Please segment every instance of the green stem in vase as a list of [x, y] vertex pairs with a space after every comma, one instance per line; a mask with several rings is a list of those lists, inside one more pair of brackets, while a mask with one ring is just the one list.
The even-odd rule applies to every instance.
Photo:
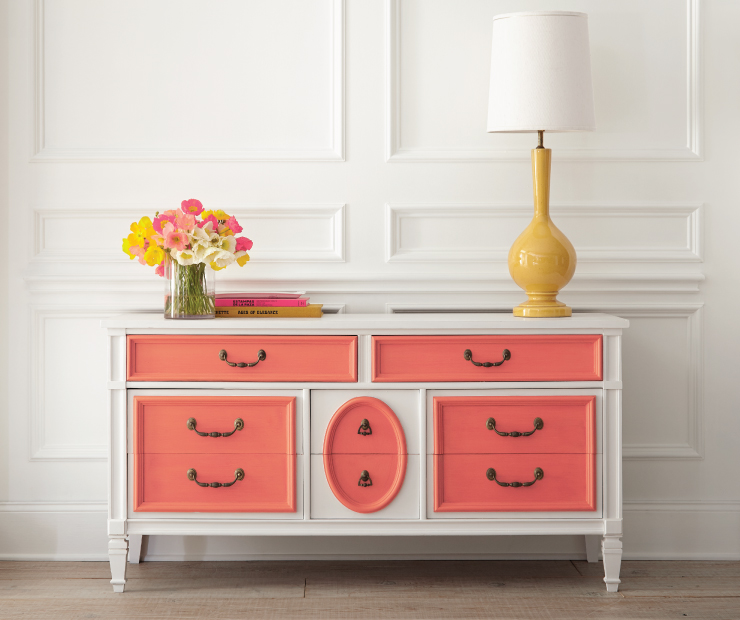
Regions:
[[213, 315], [215, 311], [213, 294], [209, 294], [206, 273], [207, 265], [203, 264], [187, 265], [180, 265], [175, 261], [170, 261], [170, 279], [169, 292], [165, 305], [165, 314], [170, 317], [199, 316]]

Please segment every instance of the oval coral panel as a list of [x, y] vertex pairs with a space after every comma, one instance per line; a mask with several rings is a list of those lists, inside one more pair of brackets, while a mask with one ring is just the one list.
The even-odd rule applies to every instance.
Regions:
[[[359, 397], [350, 400], [340, 407], [329, 422], [324, 441], [324, 467], [327, 481], [334, 495], [344, 506], [357, 513], [372, 513], [383, 509], [393, 501], [403, 485], [407, 462], [406, 441], [402, 426], [395, 414], [384, 402], [372, 397]], [[373, 432], [369, 434], [358, 433], [365, 418]]]

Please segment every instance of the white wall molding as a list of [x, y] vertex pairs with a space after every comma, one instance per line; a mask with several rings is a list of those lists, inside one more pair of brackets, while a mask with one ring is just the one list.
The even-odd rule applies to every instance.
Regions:
[[[506, 262], [511, 242], [486, 248], [472, 247], [463, 241], [473, 236], [476, 230], [485, 229], [486, 223], [514, 219], [521, 222], [515, 229], [522, 232], [531, 219], [532, 207], [530, 203], [510, 204], [461, 203], [442, 204], [385, 204], [385, 262], [432, 263], [477, 263]], [[703, 204], [645, 203], [600, 204], [553, 204], [552, 209], [558, 222], [571, 222], [573, 226], [594, 219], [614, 218], [634, 221], [635, 226], [650, 218], [666, 223], [677, 218], [685, 223], [685, 229], [677, 235], [672, 246], [662, 247], [647, 245], [643, 247], [614, 244], [590, 247], [576, 246], [579, 263], [594, 263], [634, 262], [641, 263], [689, 263], [702, 261]], [[435, 219], [469, 223], [468, 234], [458, 235], [462, 240], [451, 239], [447, 248], [436, 244], [423, 247], [403, 247], [402, 234], [403, 221], [426, 220], [427, 229]]]
[[[312, 294], [330, 293], [371, 295], [381, 293], [436, 294], [485, 293], [521, 293], [521, 289], [512, 281], [508, 273], [453, 273], [449, 272], [389, 273], [324, 274], [320, 277], [307, 274], [296, 274], [292, 277], [266, 276], [252, 272], [249, 278], [230, 278], [222, 280], [232, 287], [245, 291], [284, 290], [305, 290]], [[583, 294], [599, 293], [640, 294], [669, 293], [696, 293], [706, 277], [700, 273], [577, 273], [568, 286], [568, 292]], [[122, 293], [161, 294], [161, 281], [147, 272], [137, 276], [69, 274], [65, 273], [39, 273], [34, 271], [22, 275], [29, 292], [41, 294], [90, 293]]]
[[251, 149], [229, 150], [198, 148], [194, 149], [180, 148], [134, 148], [130, 149], [96, 148], [49, 148], [45, 141], [45, 47], [44, 42], [45, 26], [44, 21], [46, 0], [35, 0], [34, 25], [35, 77], [35, 129], [33, 162], [80, 162], [131, 161], [136, 162], [169, 161], [212, 162], [225, 161], [344, 161], [345, 141], [345, 0], [331, 0], [332, 11], [331, 106], [331, 132], [329, 148], [300, 149]]
[[63, 502], [45, 502], [41, 501], [29, 502], [23, 502], [5, 501], [0, 503], [0, 513], [99, 513], [106, 516], [108, 509], [106, 501], [85, 501]]
[[[251, 262], [304, 263], [345, 262], [345, 204], [295, 204], [228, 206], [215, 206], [235, 215], [244, 228], [244, 235], [250, 236], [250, 226], [266, 227], [263, 234], [274, 239], [282, 239], [281, 247], [260, 249], [258, 239], [256, 248], [250, 252]], [[33, 210], [33, 263], [127, 263], [131, 261], [121, 250], [120, 243], [105, 243], [97, 248], [92, 246], [93, 230], [112, 225], [118, 220], [122, 239], [128, 234], [128, 222], [137, 221], [146, 213], [152, 214], [161, 209], [152, 205], [133, 206], [126, 204], [92, 208], [66, 207]], [[69, 244], [64, 247], [47, 247], [47, 234], [54, 235], [54, 224], [68, 227], [72, 222], [80, 226], [91, 225], [89, 244]], [[302, 221], [308, 224], [321, 221], [322, 228], [320, 236], [329, 242], [323, 247], [301, 243], [302, 233], [296, 229], [293, 239], [286, 230], [285, 223], [290, 222], [293, 228], [301, 228], [295, 224]], [[62, 229], [58, 229], [55, 235], [67, 239]]]
[[[681, 148], [643, 148], [609, 149], [560, 148], [555, 151], [555, 156], [558, 160], [581, 161], [703, 161], [703, 91], [701, 23], [701, 0], [684, 0], [687, 19], [686, 38], [686, 97], [687, 111], [685, 129], [686, 145]], [[402, 146], [401, 107], [401, 0], [385, 0], [386, 122], [386, 162], [486, 162], [530, 160], [529, 149], [513, 150], [490, 148], [406, 148]]]
[[[46, 344], [46, 323], [49, 319], [102, 318], [122, 312], [124, 308], [98, 307], [45, 307], [31, 305], [30, 310], [30, 337], [31, 349], [29, 374], [30, 378], [30, 413], [28, 417], [30, 445], [29, 461], [108, 461], [108, 447], [106, 443], [96, 444], [57, 444], [49, 443], [46, 436], [46, 402], [44, 361], [47, 355]], [[77, 420], [69, 420], [72, 425]]]

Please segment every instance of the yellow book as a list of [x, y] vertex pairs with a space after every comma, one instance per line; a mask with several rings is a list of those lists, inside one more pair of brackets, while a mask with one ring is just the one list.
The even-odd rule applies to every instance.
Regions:
[[289, 318], [306, 317], [319, 318], [323, 315], [322, 310], [323, 304], [310, 304], [305, 307], [216, 307], [216, 318], [222, 317], [227, 318], [264, 318], [268, 317], [281, 318]]

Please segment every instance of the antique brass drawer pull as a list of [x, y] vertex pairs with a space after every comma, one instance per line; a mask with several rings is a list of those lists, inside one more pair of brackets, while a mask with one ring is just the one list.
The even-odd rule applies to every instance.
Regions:
[[361, 471], [361, 476], [358, 482], [358, 486], [365, 487], [372, 486], [372, 481], [370, 478], [369, 472], [366, 470]]
[[187, 476], [189, 480], [193, 481], [201, 487], [209, 487], [214, 488], [225, 487], [229, 487], [233, 485], [238, 481], [244, 479], [244, 471], [240, 468], [236, 469], [235, 474], [235, 480], [231, 482], [221, 483], [217, 482], [207, 483], [199, 482], [197, 479], [197, 473], [195, 469], [191, 468], [187, 472]]
[[486, 429], [495, 431], [500, 436], [508, 436], [512, 437], [529, 436], [535, 433], [535, 431], [542, 429], [544, 424], [542, 419], [537, 416], [534, 420], [534, 428], [532, 431], [522, 432], [515, 431], [509, 432], [501, 432], [496, 429], [496, 420], [491, 416], [486, 423]]
[[238, 417], [234, 422], [234, 430], [222, 433], [218, 432], [201, 432], [197, 430], [196, 425], [197, 423], [195, 418], [189, 418], [187, 421], [187, 428], [195, 432], [197, 435], [205, 437], [227, 437], [233, 435], [237, 431], [241, 431], [244, 427], [244, 423], [242, 419]]
[[534, 470], [535, 479], [530, 482], [502, 482], [496, 479], [496, 473], [493, 468], [489, 468], [486, 473], [486, 476], [489, 480], [494, 481], [499, 485], [503, 487], [513, 487], [515, 488], [532, 486], [537, 480], [541, 480], [544, 476], [544, 471], [539, 467]]
[[227, 360], [227, 351], [222, 349], [219, 353], [219, 359], [226, 362], [229, 366], [242, 368], [247, 367], [253, 367], [257, 365], [260, 361], [264, 361], [266, 358], [266, 354], [264, 350], [260, 349], [258, 352], [258, 360], [253, 363], [242, 363], [244, 362], [237, 363], [231, 362]]
[[370, 435], [372, 434], [372, 430], [370, 426], [369, 422], [367, 419], [363, 419], [360, 426], [358, 430], [358, 434], [363, 435]]
[[503, 359], [498, 362], [477, 362], [472, 359], [472, 353], [470, 349], [466, 349], [464, 352], [464, 359], [471, 362], [474, 365], [480, 367], [492, 367], [501, 366], [503, 363], [511, 358], [511, 352], [507, 349], [503, 349]]

